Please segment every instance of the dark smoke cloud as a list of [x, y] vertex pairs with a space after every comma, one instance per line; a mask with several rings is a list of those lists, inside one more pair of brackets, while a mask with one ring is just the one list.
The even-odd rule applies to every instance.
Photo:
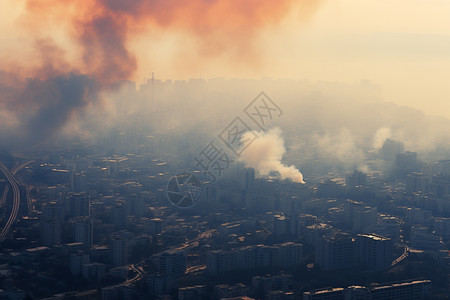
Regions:
[[[319, 0], [141, 0], [128, 1], [110, 0], [85, 1], [81, 0], [28, 0], [22, 24], [36, 40], [35, 50], [38, 60], [15, 64], [10, 61], [0, 61], [4, 67], [0, 77], [0, 147], [11, 149], [35, 144], [55, 135], [75, 116], [81, 114], [90, 103], [99, 99], [99, 93], [116, 88], [119, 81], [131, 79], [137, 68], [137, 61], [129, 46], [130, 39], [134, 36], [147, 32], [153, 28], [170, 28], [190, 35], [198, 41], [199, 53], [213, 56], [233, 48], [233, 53], [237, 56], [244, 56], [255, 52], [251, 41], [257, 31], [264, 27], [278, 23], [294, 6], [309, 13], [317, 6]], [[77, 58], [68, 61], [66, 51], [47, 37], [47, 31], [56, 28], [66, 30], [66, 35], [72, 39]], [[20, 57], [13, 60], [20, 61]]]
[[8, 115], [14, 118], [8, 122], [3, 120], [2, 125], [7, 125], [2, 127], [0, 131], [1, 135], [0, 147], [10, 149], [29, 146], [38, 143], [42, 142], [46, 139], [55, 135], [59, 130], [63, 128], [68, 120], [90, 103], [96, 99], [97, 86], [93, 80], [82, 74], [68, 73], [43, 80], [37, 79], [30, 79], [23, 83], [22, 87], [3, 86], [1, 90], [9, 90], [10, 98], [9, 104], [4, 106], [1, 110], [4, 114], [5, 119]]

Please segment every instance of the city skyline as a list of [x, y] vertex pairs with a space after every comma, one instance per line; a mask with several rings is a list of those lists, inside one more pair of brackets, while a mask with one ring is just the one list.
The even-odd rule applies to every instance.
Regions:
[[[382, 88], [384, 100], [423, 110], [427, 113], [449, 117], [447, 101], [449, 91], [444, 79], [448, 76], [449, 62], [448, 52], [450, 31], [445, 12], [449, 9], [447, 1], [415, 1], [406, 5], [401, 2], [388, 3], [373, 0], [357, 3], [348, 0], [330, 1], [305, 1], [294, 4], [289, 1], [282, 1], [276, 9], [270, 9], [270, 0], [255, 13], [268, 14], [265, 21], [259, 19], [248, 29], [240, 31], [229, 24], [223, 31], [215, 29], [216, 21], [208, 20], [198, 24], [208, 29], [197, 29], [189, 25], [183, 29], [191, 20], [163, 23], [158, 17], [155, 25], [149, 17], [149, 23], [133, 29], [127, 36], [126, 48], [130, 54], [135, 56], [136, 72], [129, 79], [140, 81], [154, 71], [163, 79], [212, 78], [222, 76], [229, 78], [258, 78], [265, 77], [337, 81], [348, 83], [370, 80]], [[60, 48], [59, 55], [65, 55], [68, 61], [80, 59], [79, 47], [74, 45], [77, 38], [70, 23], [72, 18], [84, 18], [77, 13], [78, 2], [71, 0], [72, 13], [59, 11], [63, 8], [55, 1], [51, 8], [46, 9], [47, 2], [36, 2], [32, 5], [25, 1], [10, 2], [5, 0], [2, 4], [0, 59], [7, 69], [15, 64], [23, 65], [20, 61], [41, 60], [36, 52], [36, 40], [48, 49]], [[231, 19], [235, 14], [239, 19], [244, 13], [234, 12], [230, 7], [225, 8]], [[205, 40], [212, 39], [217, 45], [209, 49]], [[248, 44], [232, 36], [247, 36]], [[219, 5], [219, 20], [224, 19]], [[65, 19], [57, 26], [58, 16]], [[26, 73], [27, 67], [22, 66], [21, 73]], [[236, 2], [237, 12], [242, 3]], [[243, 59], [239, 55], [247, 53]], [[246, 26], [239, 21], [237, 25]], [[187, 11], [194, 8], [187, 6]], [[178, 8], [183, 9], [183, 3]], [[198, 1], [199, 8], [202, 1]]]
[[158, 300], [298, 300], [302, 299], [437, 300], [450, 298], [450, 106], [449, 102], [450, 46], [449, 1], [323, 0], [21, 0], [0, 2], [0, 299]]

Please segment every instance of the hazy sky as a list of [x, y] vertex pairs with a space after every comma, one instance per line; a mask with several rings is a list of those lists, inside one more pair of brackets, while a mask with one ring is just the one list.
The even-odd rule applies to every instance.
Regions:
[[[132, 26], [133, 34], [128, 34], [126, 47], [137, 59], [137, 69], [130, 77], [139, 83], [152, 71], [160, 79], [182, 79], [194, 77], [210, 78], [218, 76], [244, 78], [268, 77], [353, 82], [366, 78], [381, 86], [385, 100], [421, 109], [428, 113], [450, 116], [450, 85], [447, 80], [450, 76], [450, 0], [357, 0], [304, 0], [299, 7], [293, 6], [287, 1], [271, 13], [269, 5], [253, 13], [251, 5], [239, 7], [252, 15], [252, 19], [246, 23], [228, 4], [220, 6], [226, 13], [205, 15], [202, 21], [202, 12], [192, 18], [183, 16], [183, 8], [176, 12], [174, 21], [155, 16], [155, 22]], [[3, 67], [13, 61], [23, 63], [35, 57], [33, 45], [35, 38], [51, 38], [63, 49], [67, 60], [78, 61], [80, 45], [73, 42], [73, 28], [65, 16], [73, 14], [84, 1], [67, 1], [76, 4], [56, 9], [45, 9], [32, 13], [26, 12], [24, 1], [5, 1], [0, 1], [0, 57]], [[173, 9], [175, 1], [169, 1], [172, 7], [160, 5], [161, 9]], [[39, 3], [50, 3], [49, 8], [59, 1], [43, 1]], [[38, 14], [47, 14], [42, 19]], [[185, 1], [178, 1], [187, 5]]]

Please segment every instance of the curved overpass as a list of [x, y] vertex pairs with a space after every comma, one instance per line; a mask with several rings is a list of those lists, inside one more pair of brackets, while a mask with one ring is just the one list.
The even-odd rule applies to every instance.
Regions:
[[[4, 190], [0, 199], [0, 207], [2, 207], [6, 202], [7, 196], [9, 191], [10, 185], [7, 185]], [[35, 161], [28, 161], [12, 169], [11, 173], [13, 174], [11, 175], [16, 175], [18, 171], [19, 171], [30, 164], [34, 162]], [[4, 165], [3, 166], [4, 168], [8, 168]]]
[[[12, 225], [16, 219], [18, 214], [20, 203], [20, 197], [19, 184], [17, 180], [8, 168], [4, 164], [0, 162], [0, 171], [2, 171], [12, 188], [13, 194], [13, 203], [11, 213], [4, 227], [0, 233], [0, 241], [3, 241], [8, 233]], [[3, 193], [2, 201], [4, 201], [8, 191]], [[8, 189], [9, 187], [5, 188]]]

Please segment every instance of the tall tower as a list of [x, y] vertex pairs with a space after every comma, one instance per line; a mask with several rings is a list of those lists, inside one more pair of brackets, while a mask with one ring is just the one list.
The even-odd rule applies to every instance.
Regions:
[[[154, 106], [155, 106], [156, 102], [155, 104], [154, 93], [154, 72], [152, 72], [151, 90], [151, 105]], [[152, 107], [152, 111], [153, 113], [153, 109]]]
[[114, 266], [120, 266], [127, 265], [128, 261], [128, 240], [124, 239], [120, 237], [114, 237], [111, 242], [112, 260]]
[[73, 232], [74, 242], [81, 242], [83, 243], [85, 248], [89, 250], [92, 246], [93, 242], [93, 224], [92, 220], [88, 217], [78, 217], [80, 218], [76, 218], [73, 222]]

